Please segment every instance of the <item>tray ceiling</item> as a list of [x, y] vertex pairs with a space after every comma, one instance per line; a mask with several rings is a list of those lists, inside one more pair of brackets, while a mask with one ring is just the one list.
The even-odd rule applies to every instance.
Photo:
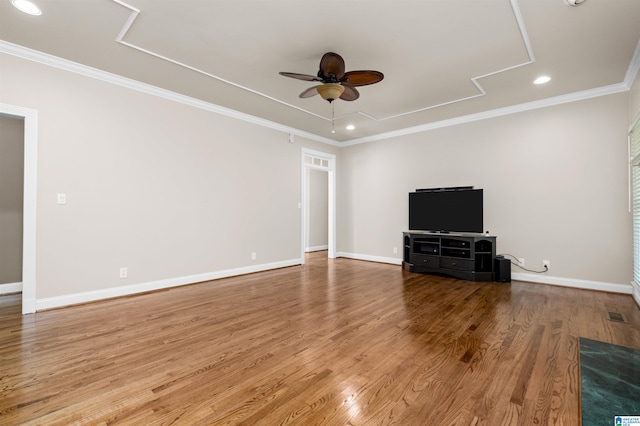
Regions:
[[[634, 57], [640, 37], [640, 0], [586, 0], [575, 8], [560, 0], [480, 0], [366, 1], [349, 0], [314, 2], [307, 0], [127, 0], [34, 0], [44, 12], [38, 17], [26, 15], [13, 8], [9, 0], [0, 2], [0, 36], [2, 40], [148, 84], [341, 143], [369, 140], [406, 129], [590, 90], [629, 85], [629, 76], [638, 70]], [[297, 95], [313, 83], [281, 77], [279, 71], [316, 74], [321, 56], [330, 50], [344, 57], [347, 70], [370, 69], [382, 71], [386, 76], [381, 83], [360, 88], [361, 98], [353, 102], [337, 101], [332, 105], [317, 96], [301, 100]], [[544, 73], [553, 79], [545, 85], [532, 85], [533, 80]], [[331, 134], [333, 112], [336, 133]], [[346, 124], [354, 124], [355, 130], [345, 130]]]

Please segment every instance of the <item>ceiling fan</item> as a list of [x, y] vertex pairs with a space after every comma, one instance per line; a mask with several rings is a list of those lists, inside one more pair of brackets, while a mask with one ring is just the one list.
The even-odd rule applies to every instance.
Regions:
[[315, 95], [319, 93], [321, 97], [330, 103], [339, 98], [346, 101], [353, 101], [359, 98], [360, 94], [355, 87], [373, 84], [380, 82], [385, 76], [379, 71], [365, 70], [361, 70], [345, 72], [345, 64], [343, 58], [337, 53], [329, 52], [324, 54], [320, 62], [319, 69], [317, 76], [287, 72], [280, 72], [279, 74], [284, 76], [307, 81], [313, 81], [322, 82], [322, 84], [311, 87], [300, 93], [299, 98], [307, 98]]

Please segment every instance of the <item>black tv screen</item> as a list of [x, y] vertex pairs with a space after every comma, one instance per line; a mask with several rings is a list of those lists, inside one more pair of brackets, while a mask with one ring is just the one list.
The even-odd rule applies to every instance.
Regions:
[[464, 189], [460, 190], [448, 189], [437, 189], [435, 190], [419, 190], [415, 192], [409, 193], [409, 229], [439, 232], [468, 232], [479, 233], [483, 232], [483, 189]]

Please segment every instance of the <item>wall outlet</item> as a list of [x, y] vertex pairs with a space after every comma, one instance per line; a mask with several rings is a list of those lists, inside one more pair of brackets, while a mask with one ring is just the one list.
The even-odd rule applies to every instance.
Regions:
[[399, 248], [395, 247], [393, 249], [393, 254], [396, 255], [398, 254], [398, 249]]
[[548, 260], [544, 260], [542, 261], [543, 267], [543, 268], [550, 269], [550, 261]]
[[257, 256], [256, 252], [252, 252], [251, 255], [251, 260], [256, 260]]
[[122, 279], [127, 278], [128, 274], [128, 268], [126, 267], [121, 267], [119, 273], [119, 277]]
[[523, 258], [518, 258], [518, 262], [520, 266], [524, 267], [525, 265], [525, 259]]

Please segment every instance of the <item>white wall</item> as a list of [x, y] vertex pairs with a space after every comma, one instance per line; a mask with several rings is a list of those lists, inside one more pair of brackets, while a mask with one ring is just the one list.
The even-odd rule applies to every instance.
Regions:
[[[202, 276], [220, 271], [240, 271], [300, 262], [300, 145], [332, 153], [332, 147], [298, 137], [295, 144], [288, 143], [288, 134], [4, 54], [0, 63], [3, 84], [0, 102], [35, 109], [39, 116], [37, 226], [37, 300], [49, 299], [49, 306], [80, 299], [64, 298], [78, 293], [117, 294], [106, 290], [146, 283]], [[57, 205], [55, 196], [60, 193], [66, 193], [67, 205]], [[120, 267], [128, 267], [128, 279], [119, 279]], [[251, 261], [251, 252], [257, 253], [257, 260]]]
[[[300, 146], [338, 155], [338, 251], [372, 259], [400, 259], [401, 234], [407, 225], [407, 192], [419, 187], [472, 185], [485, 189], [485, 227], [498, 237], [498, 250], [526, 258], [529, 267], [536, 267], [544, 259], [551, 260], [550, 276], [571, 279], [626, 284], [631, 280], [631, 220], [627, 210], [626, 137], [631, 105], [638, 105], [637, 96], [623, 93], [340, 149], [298, 137], [295, 144], [288, 144], [288, 134], [7, 55], [0, 62], [3, 85], [0, 102], [38, 110], [37, 299], [61, 299], [48, 305], [64, 304], [68, 295], [183, 278], [200, 277], [220, 271], [240, 271], [295, 263], [300, 260]], [[67, 194], [67, 205], [56, 205], [57, 193]], [[118, 279], [120, 267], [129, 267], [129, 278]]]
[[22, 242], [23, 208], [24, 145], [24, 120], [0, 116], [0, 284], [13, 284], [22, 282]]
[[346, 148], [341, 151], [338, 171], [340, 178], [339, 192], [338, 243], [340, 251], [390, 258], [394, 247], [401, 247], [402, 231], [406, 230], [408, 218], [408, 193], [416, 188], [472, 185], [484, 189], [485, 208], [484, 219], [485, 229], [498, 236], [498, 253], [511, 253], [526, 260], [528, 267], [541, 269], [542, 259], [551, 260], [548, 276], [628, 285], [631, 279], [631, 219], [627, 206], [627, 161], [628, 93], [622, 93], [445, 128]]

